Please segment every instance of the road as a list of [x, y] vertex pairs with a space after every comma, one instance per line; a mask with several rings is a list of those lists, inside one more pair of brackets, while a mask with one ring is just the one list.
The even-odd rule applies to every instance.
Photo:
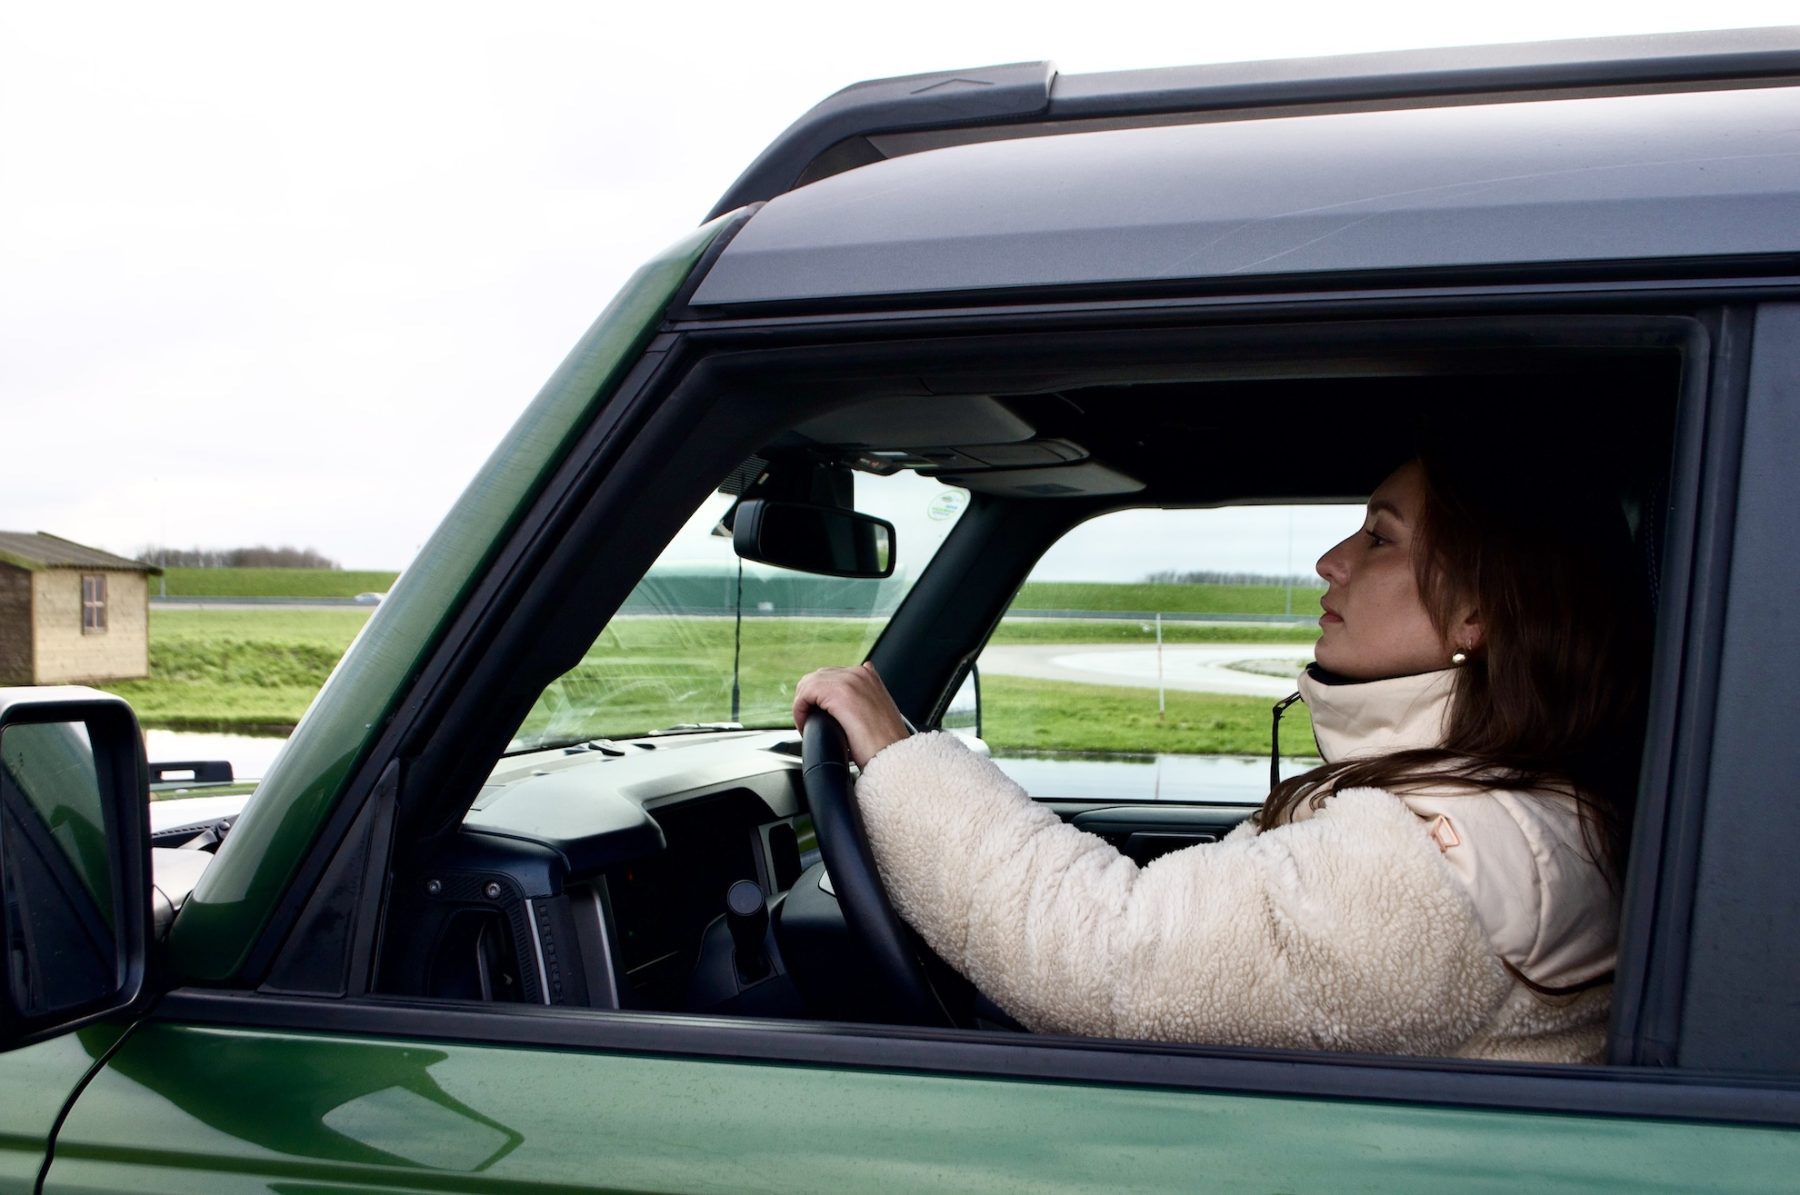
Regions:
[[[1158, 648], [1153, 645], [1122, 647], [1115, 645], [990, 645], [978, 661], [983, 673], [1080, 683], [1155, 688], [1158, 683]], [[1160, 649], [1163, 684], [1168, 690], [1280, 698], [1294, 691], [1293, 678], [1262, 675], [1238, 670], [1227, 665], [1250, 660], [1293, 660], [1295, 674], [1312, 656], [1312, 645], [1287, 644], [1197, 644], [1165, 645]]]

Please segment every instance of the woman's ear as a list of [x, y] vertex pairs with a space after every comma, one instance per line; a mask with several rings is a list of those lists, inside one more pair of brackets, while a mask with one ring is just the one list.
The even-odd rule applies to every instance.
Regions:
[[1484, 628], [1478, 610], [1470, 608], [1459, 621], [1453, 638], [1457, 646], [1463, 650], [1474, 651], [1484, 646]]

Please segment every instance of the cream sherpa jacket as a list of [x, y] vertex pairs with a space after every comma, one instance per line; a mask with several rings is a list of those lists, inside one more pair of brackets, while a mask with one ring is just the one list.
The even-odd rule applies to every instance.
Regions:
[[[1037, 1031], [1190, 1042], [1544, 1061], [1598, 1061], [1603, 1047], [1616, 916], [1607, 883], [1584, 849], [1572, 801], [1530, 794], [1442, 793], [1401, 798], [1376, 788], [1341, 791], [1295, 823], [1258, 834], [1247, 824], [1222, 841], [1166, 855], [1141, 868], [1101, 839], [1067, 825], [954, 736], [933, 732], [895, 743], [871, 760], [858, 785], [858, 801], [883, 878], [898, 910], [939, 954], [1020, 1022]], [[1327, 760], [1438, 743], [1453, 673], [1353, 685], [1301, 682]], [[1532, 987], [1578, 989], [1554, 996]]]

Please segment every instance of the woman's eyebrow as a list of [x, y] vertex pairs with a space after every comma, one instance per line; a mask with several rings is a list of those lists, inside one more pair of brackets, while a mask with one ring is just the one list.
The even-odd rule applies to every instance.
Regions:
[[1377, 499], [1370, 501], [1367, 505], [1368, 514], [1372, 515], [1383, 512], [1387, 513], [1403, 524], [1407, 522], [1397, 506], [1386, 500]]

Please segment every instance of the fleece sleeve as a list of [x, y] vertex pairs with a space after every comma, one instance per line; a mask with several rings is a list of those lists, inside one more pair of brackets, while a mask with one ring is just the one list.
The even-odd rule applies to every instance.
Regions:
[[1033, 1030], [1138, 1039], [1423, 1054], [1450, 1054], [1494, 1017], [1513, 985], [1480, 933], [1471, 904], [1414, 815], [1394, 796], [1373, 788], [1339, 792], [1313, 818], [1261, 834], [1238, 831], [1222, 842], [1175, 852], [1140, 868], [1103, 840], [1066, 824], [952, 735], [928, 733], [892, 745], [870, 762], [858, 785], [858, 800], [882, 877], [900, 913], [935, 950], [1009, 1013]]

